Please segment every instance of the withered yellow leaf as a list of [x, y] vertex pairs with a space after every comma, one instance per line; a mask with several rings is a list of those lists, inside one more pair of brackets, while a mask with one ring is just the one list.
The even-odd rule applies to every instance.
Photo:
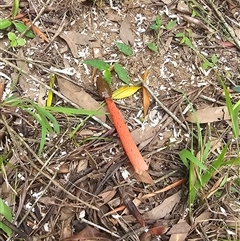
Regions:
[[131, 96], [138, 91], [141, 87], [142, 86], [123, 86], [121, 87], [115, 91], [114, 91], [112, 95], [112, 99], [121, 99], [126, 98]]
[[144, 87], [142, 87], [143, 91], [143, 103], [144, 113], [144, 117], [146, 116], [150, 105], [150, 99], [149, 94], [146, 88]]

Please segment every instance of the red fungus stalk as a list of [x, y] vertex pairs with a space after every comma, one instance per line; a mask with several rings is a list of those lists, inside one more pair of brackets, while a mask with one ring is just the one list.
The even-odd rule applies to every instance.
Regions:
[[100, 96], [105, 99], [108, 108], [114, 124], [124, 149], [134, 169], [137, 174], [142, 175], [147, 169], [148, 171], [148, 167], [137, 147], [128, 129], [127, 125], [126, 125], [122, 116], [111, 97], [111, 93], [110, 88], [106, 82], [101, 78], [99, 77], [97, 80], [97, 85], [98, 91]]

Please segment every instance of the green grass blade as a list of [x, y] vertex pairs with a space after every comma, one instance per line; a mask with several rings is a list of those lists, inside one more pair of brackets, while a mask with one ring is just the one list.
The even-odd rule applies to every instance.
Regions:
[[204, 175], [202, 175], [201, 182], [199, 181], [197, 181], [193, 188], [190, 191], [190, 195], [192, 200], [195, 200], [196, 195], [200, 188], [205, 186], [209, 181], [215, 172], [217, 170], [222, 166], [224, 165], [224, 158], [227, 151], [228, 145], [230, 144], [226, 144], [223, 149], [222, 151], [216, 160], [212, 163], [211, 167], [208, 168]]
[[106, 114], [106, 113], [95, 110], [88, 110], [72, 108], [64, 107], [44, 107], [45, 110], [49, 110], [49, 111], [58, 113], [62, 113], [66, 115], [102, 115]]
[[187, 166], [187, 160], [188, 160], [194, 164], [198, 167], [202, 169], [202, 170], [206, 170], [206, 166], [202, 163], [201, 163], [199, 159], [192, 154], [189, 150], [185, 149], [183, 150], [179, 153], [180, 157], [184, 164], [185, 165]]

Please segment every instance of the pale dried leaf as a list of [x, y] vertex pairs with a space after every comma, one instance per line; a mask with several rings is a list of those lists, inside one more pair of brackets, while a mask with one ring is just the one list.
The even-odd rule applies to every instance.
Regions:
[[184, 13], [188, 13], [188, 14], [192, 12], [189, 10], [189, 6], [186, 4], [184, 0], [180, 0], [179, 2], [178, 0], [177, 9], [178, 11]]
[[227, 108], [226, 106], [223, 106], [219, 107], [209, 107], [202, 109], [198, 110], [194, 113], [192, 113], [185, 119], [188, 121], [192, 123], [196, 123], [196, 119], [195, 116], [196, 116], [199, 123], [209, 123], [224, 120], [229, 120], [230, 118], [230, 114], [229, 116]]
[[75, 235], [72, 236], [64, 239], [61, 241], [112, 241], [112, 239], [108, 238], [108, 236], [104, 234], [104, 233], [97, 230], [91, 227], [87, 226], [83, 229], [83, 230]]
[[87, 169], [88, 165], [88, 163], [89, 163], [87, 159], [82, 159], [84, 160], [80, 160], [77, 167], [77, 173], [78, 173]]
[[46, 104], [46, 89], [41, 85], [40, 84], [39, 89], [38, 104], [42, 106], [45, 106]]
[[74, 57], [78, 57], [78, 50], [77, 45], [86, 45], [90, 43], [90, 42], [95, 40], [95, 39], [87, 35], [78, 33], [79, 32], [71, 31], [65, 31], [58, 36], [62, 38], [62, 39], [66, 41], [67, 45], [68, 45], [71, 52]]
[[123, 42], [124, 43], [128, 45], [133, 45], [135, 40], [135, 36], [132, 30], [131, 31], [131, 26], [130, 21], [131, 23], [131, 19], [128, 15], [123, 21], [120, 28], [120, 37]]
[[151, 125], [146, 125], [146, 127], [145, 125], [143, 129], [142, 127], [135, 129], [135, 130], [131, 132], [131, 136], [132, 136], [136, 144], [139, 144], [145, 141], [146, 140], [147, 140], [155, 135], [157, 131], [156, 127], [150, 126]]
[[59, 221], [60, 220], [66, 220], [73, 217], [75, 213], [72, 208], [68, 207], [62, 207], [60, 213]]
[[73, 231], [71, 227], [72, 219], [72, 217], [71, 217], [67, 219], [62, 222], [61, 235], [61, 239], [67, 238], [67, 237], [71, 236]]
[[[59, 77], [58, 80], [58, 85], [61, 93], [70, 100], [81, 107], [82, 108], [88, 110], [97, 110], [100, 106], [100, 104], [87, 93], [80, 87], [76, 85], [69, 81]], [[102, 121], [105, 122], [106, 120], [106, 116], [104, 115], [98, 115], [100, 116], [96, 116]], [[103, 112], [107, 112], [107, 111], [103, 106], [99, 111]]]
[[178, 223], [173, 226], [167, 234], [171, 234], [171, 236], [169, 240], [170, 241], [185, 241], [188, 234], [191, 229], [191, 226], [184, 220], [180, 220]]
[[115, 12], [117, 11], [113, 11], [111, 8], [109, 11], [109, 8], [106, 12], [105, 10], [106, 16], [106, 18], [110, 20], [111, 21], [115, 22], [119, 22], [123, 19]]
[[[24, 97], [34, 100], [36, 98], [36, 94], [38, 91], [38, 89], [31, 78], [28, 78], [27, 75], [25, 75], [14, 72], [12, 75], [12, 79], [15, 81], [16, 81], [18, 77], [18, 82], [22, 89], [25, 96]], [[28, 68], [28, 64], [26, 61], [16, 60], [17, 66], [22, 70], [28, 74], [33, 76], [37, 78], [39, 78], [39, 76], [37, 76]], [[19, 60], [20, 59], [25, 59], [25, 57], [23, 53], [23, 49], [21, 47], [18, 51]]]
[[184, 18], [183, 19], [192, 24], [200, 28], [205, 29], [212, 33], [214, 32], [214, 30], [208, 26], [202, 21], [193, 17], [186, 15], [182, 15], [180, 16]]
[[204, 212], [195, 218], [195, 223], [198, 224], [196, 223], [201, 223], [205, 222], [206, 225], [206, 221], [207, 223], [212, 213], [208, 211], [206, 211]]
[[150, 219], [157, 220], [163, 218], [172, 211], [172, 210], [179, 202], [181, 198], [182, 191], [180, 189], [180, 191], [169, 197], [164, 200], [161, 204], [149, 211], [144, 214], [144, 218], [146, 219]]

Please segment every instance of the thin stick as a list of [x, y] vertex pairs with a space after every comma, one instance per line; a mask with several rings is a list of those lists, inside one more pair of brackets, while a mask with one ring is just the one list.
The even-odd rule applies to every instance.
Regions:
[[103, 227], [92, 222], [87, 220], [84, 218], [80, 218], [81, 222], [88, 224], [99, 229], [108, 233], [117, 238], [120, 238], [120, 236], [109, 230]]

